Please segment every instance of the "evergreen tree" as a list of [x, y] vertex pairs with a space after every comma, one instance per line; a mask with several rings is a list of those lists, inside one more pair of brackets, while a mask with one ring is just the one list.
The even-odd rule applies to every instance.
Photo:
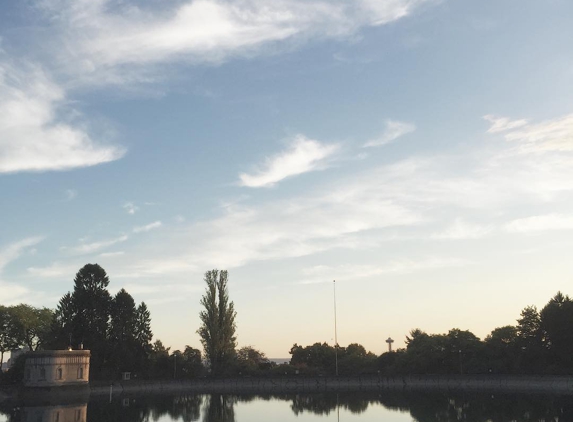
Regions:
[[48, 347], [54, 349], [63, 349], [71, 346], [71, 338], [73, 330], [73, 323], [76, 313], [71, 293], [67, 292], [59, 301], [52, 321], [51, 330], [51, 337]]
[[146, 348], [150, 345], [153, 335], [151, 328], [151, 320], [150, 313], [144, 301], [137, 308], [136, 314], [135, 329], [135, 337], [138, 344], [142, 347]]
[[130, 371], [134, 370], [137, 347], [135, 336], [136, 319], [137, 317], [135, 303], [132, 297], [125, 289], [121, 289], [113, 299], [111, 306], [111, 319], [109, 341], [110, 349], [108, 355], [113, 369], [117, 371]]
[[141, 301], [141, 304], [136, 308], [135, 327], [134, 335], [136, 355], [135, 362], [135, 371], [144, 371], [151, 357], [152, 349], [151, 341], [153, 337], [153, 334], [151, 328], [151, 320], [150, 313], [145, 303]]
[[71, 341], [72, 347], [76, 348], [81, 345], [86, 349], [91, 349], [91, 373], [97, 377], [103, 368], [106, 355], [110, 316], [110, 310], [112, 299], [108, 291], [109, 279], [104, 269], [97, 264], [87, 264], [77, 272], [74, 281], [74, 289], [69, 302], [72, 320], [70, 325], [71, 331]]
[[573, 373], [573, 302], [568, 296], [558, 292], [540, 312], [540, 317], [541, 321], [540, 325], [544, 339], [544, 343], [549, 359], [549, 372], [554, 373]]
[[200, 303], [205, 308], [200, 313], [200, 317], [202, 324], [198, 330], [205, 353], [206, 358], [209, 362], [212, 371], [216, 374], [221, 372], [230, 362], [235, 355], [236, 341], [235, 333], [236, 327], [235, 321], [236, 315], [233, 302], [229, 302], [227, 281], [228, 277], [227, 271], [212, 270], [205, 273], [204, 281], [207, 283], [206, 291], [202, 298]]

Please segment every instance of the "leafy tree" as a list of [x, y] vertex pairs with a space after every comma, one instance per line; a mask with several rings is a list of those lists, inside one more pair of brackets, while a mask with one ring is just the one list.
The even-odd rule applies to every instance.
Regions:
[[515, 358], [518, 352], [518, 344], [517, 346], [518, 333], [517, 328], [513, 326], [505, 326], [494, 329], [485, 339], [485, 352], [487, 360], [487, 364], [490, 370], [496, 373], [512, 373], [515, 365]]
[[235, 333], [236, 329], [235, 319], [236, 315], [233, 302], [229, 302], [227, 281], [228, 277], [227, 271], [212, 270], [205, 273], [204, 281], [207, 283], [206, 291], [200, 302], [204, 309], [200, 313], [201, 325], [197, 332], [201, 338], [201, 342], [204, 348], [206, 358], [209, 362], [212, 371], [216, 374], [221, 372], [224, 367], [229, 365], [235, 355], [236, 341]]
[[298, 367], [301, 369], [312, 368], [320, 372], [331, 373], [335, 373], [335, 357], [336, 351], [334, 347], [324, 343], [317, 342], [310, 346], [302, 347], [295, 343], [289, 352], [291, 355], [291, 359], [290, 364]]
[[51, 329], [51, 325], [53, 317], [53, 311], [47, 308], [36, 308], [26, 304], [21, 304], [12, 308], [13, 319], [19, 333], [20, 344], [27, 346], [29, 350], [34, 351], [43, 348], [49, 337]]
[[450, 373], [474, 373], [485, 372], [485, 364], [482, 359], [483, 353], [483, 345], [478, 337], [469, 331], [455, 328], [449, 331], [447, 335], [447, 347], [446, 351], [450, 353], [446, 355], [446, 360], [449, 364]]
[[444, 373], [449, 372], [449, 367], [450, 353], [447, 336], [443, 335], [430, 335], [419, 329], [415, 329], [410, 332], [410, 336], [405, 338], [407, 346], [404, 358], [406, 363], [403, 366], [411, 373], [427, 374]]
[[535, 306], [528, 306], [522, 310], [520, 314], [521, 318], [517, 320], [517, 351], [516, 366], [518, 372], [525, 373], [531, 373], [540, 372], [544, 366], [543, 339], [541, 328], [541, 319], [538, 311]]
[[203, 371], [203, 367], [202, 360], [201, 351], [192, 347], [187, 345], [182, 355], [182, 360], [181, 369], [185, 377], [196, 377], [200, 375]]
[[243, 373], [255, 373], [261, 370], [265, 370], [270, 369], [273, 365], [271, 361], [266, 357], [265, 353], [258, 350], [251, 346], [244, 346], [237, 351], [237, 359], [238, 369]]
[[172, 372], [172, 368], [169, 361], [169, 354], [170, 348], [164, 346], [162, 342], [158, 338], [153, 344], [151, 350], [150, 358], [151, 368], [150, 375], [154, 377], [167, 377], [174, 372]]
[[2, 365], [5, 351], [6, 353], [18, 347], [20, 343], [20, 332], [16, 323], [14, 314], [11, 310], [11, 308], [0, 305], [0, 369]]

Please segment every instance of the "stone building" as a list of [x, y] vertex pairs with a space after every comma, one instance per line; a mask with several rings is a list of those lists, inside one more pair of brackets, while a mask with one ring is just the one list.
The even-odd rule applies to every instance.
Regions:
[[54, 387], [72, 385], [88, 385], [89, 379], [90, 350], [58, 350], [56, 351], [43, 351], [29, 352], [26, 356], [24, 378], [24, 387]]

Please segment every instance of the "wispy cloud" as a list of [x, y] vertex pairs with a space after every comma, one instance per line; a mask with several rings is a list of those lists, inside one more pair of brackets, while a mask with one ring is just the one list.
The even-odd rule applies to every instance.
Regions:
[[348, 265], [330, 266], [322, 265], [316, 266], [303, 270], [303, 276], [299, 284], [332, 283], [333, 280], [349, 282], [367, 278], [390, 274], [408, 274], [420, 271], [438, 270], [444, 268], [458, 267], [471, 264], [468, 260], [450, 257], [426, 257], [418, 259], [406, 259], [393, 261], [382, 265]]
[[527, 120], [522, 119], [520, 120], [512, 120], [506, 117], [497, 117], [493, 115], [485, 115], [483, 118], [491, 123], [491, 127], [486, 131], [489, 133], [496, 133], [510, 130], [518, 128], [527, 125]]
[[139, 207], [134, 204], [135, 203], [130, 202], [126, 202], [122, 207], [125, 209], [128, 214], [132, 215], [139, 211]]
[[517, 233], [526, 233], [553, 230], [573, 230], [573, 215], [553, 214], [548, 214], [546, 215], [538, 215], [514, 220], [508, 223], [505, 227], [507, 231]]
[[40, 236], [29, 237], [10, 244], [1, 249], [0, 250], [0, 292], [2, 292], [2, 305], [11, 305], [19, 303], [25, 300], [29, 304], [33, 298], [34, 299], [35, 293], [31, 292], [29, 288], [10, 282], [2, 281], [2, 275], [5, 268], [9, 263], [16, 260], [30, 248], [41, 242], [45, 238]]
[[125, 255], [125, 252], [123, 251], [118, 251], [114, 252], [110, 252], [102, 253], [98, 256], [106, 258], [113, 257], [121, 256]]
[[27, 272], [32, 275], [39, 278], [58, 278], [67, 277], [72, 279], [74, 275], [81, 267], [81, 265], [73, 264], [64, 264], [60, 262], [55, 262], [45, 267], [31, 267], [27, 268]]
[[76, 190], [71, 189], [67, 189], [65, 192], [66, 196], [66, 200], [69, 201], [70, 201], [77, 197], [78, 194]]
[[39, 171], [62, 170], [91, 166], [116, 160], [122, 157], [126, 151], [122, 147], [95, 142], [81, 125], [72, 125], [61, 118], [62, 105], [66, 100], [65, 92], [48, 77], [39, 67], [23, 66], [17, 69], [12, 65], [0, 62], [0, 173], [13, 173], [27, 171]]
[[96, 242], [82, 244], [78, 246], [72, 247], [64, 247], [61, 249], [75, 255], [82, 255], [97, 252], [110, 246], [123, 242], [127, 241], [129, 237], [126, 235], [124, 235], [119, 237], [107, 240], [104, 240]]
[[7, 264], [19, 258], [25, 251], [27, 249], [40, 243], [45, 237], [39, 236], [29, 237], [13, 243], [7, 246], [0, 250], [0, 274]]
[[340, 147], [336, 144], [324, 144], [317, 141], [309, 139], [302, 135], [297, 135], [291, 142], [289, 148], [282, 152], [265, 160], [265, 163], [259, 171], [254, 174], [248, 174], [244, 173], [240, 174], [240, 185], [250, 187], [269, 187], [286, 178], [297, 175], [325, 168], [327, 164], [326, 159], [333, 155]]
[[161, 221], [155, 221], [155, 222], [142, 226], [135, 227], [133, 230], [134, 233], [138, 233], [147, 232], [151, 230], [159, 228], [163, 225]]
[[461, 219], [456, 219], [453, 224], [442, 231], [434, 234], [432, 237], [436, 239], [450, 239], [454, 240], [463, 239], [476, 239], [485, 237], [492, 232], [492, 227], [488, 226], [482, 226], [469, 223]]
[[[126, 65], [147, 65], [178, 60], [197, 62], [220, 62], [232, 56], [256, 54], [272, 44], [275, 50], [282, 43], [351, 35], [364, 27], [382, 25], [398, 20], [408, 15], [417, 7], [433, 0], [393, 0], [389, 1], [363, 0], [352, 2], [340, 0], [325, 1], [321, 0], [277, 0], [270, 2], [263, 0], [186, 0], [175, 3], [173, 7], [162, 5], [160, 10], [148, 4], [124, 4], [111, 6], [111, 0], [88, 1], [84, 0], [43, 0], [39, 3], [47, 14], [50, 22], [59, 22], [59, 35], [67, 46], [66, 50], [55, 52], [63, 63], [73, 63], [74, 72], [88, 78], [95, 76], [108, 82], [125, 78]], [[114, 68], [123, 70], [124, 74], [113, 72]], [[76, 60], [67, 60], [70, 53]]]
[[[573, 113], [565, 116], [549, 120], [536, 124], [528, 124], [524, 119], [516, 122], [510, 122], [503, 118], [495, 120], [496, 123], [487, 131], [491, 133], [502, 131], [508, 132], [503, 136], [506, 140], [516, 144], [518, 151], [522, 153], [570, 152], [573, 152]], [[497, 131], [492, 130], [501, 119], [504, 122]]]
[[400, 137], [412, 132], [416, 130], [416, 126], [412, 124], [398, 121], [388, 120], [386, 123], [386, 127], [383, 133], [377, 138], [369, 141], [364, 144], [364, 147], [372, 147], [384, 145], [388, 144], [392, 142]]

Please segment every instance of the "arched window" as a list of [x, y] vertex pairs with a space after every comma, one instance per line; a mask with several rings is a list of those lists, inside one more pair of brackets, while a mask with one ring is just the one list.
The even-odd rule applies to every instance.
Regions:
[[45, 380], [46, 378], [46, 371], [44, 367], [41, 367], [40, 370], [40, 380]]
[[63, 373], [62, 368], [58, 368], [57, 371], [57, 379], [60, 380], [63, 378]]
[[81, 368], [78, 368], [77, 378], [79, 379], [83, 379], [83, 367], [79, 367]]

